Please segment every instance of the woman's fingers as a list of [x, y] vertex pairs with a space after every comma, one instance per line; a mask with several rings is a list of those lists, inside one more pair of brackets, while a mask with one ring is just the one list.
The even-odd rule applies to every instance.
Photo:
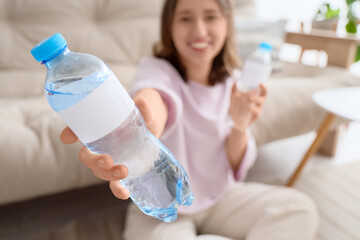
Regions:
[[87, 148], [86, 147], [82, 147], [79, 152], [79, 158], [81, 162], [89, 168], [93, 170], [95, 176], [104, 180], [111, 181], [119, 180], [126, 178], [128, 174], [128, 170], [126, 166], [122, 165], [113, 165], [113, 160], [110, 155], [102, 154], [96, 154]]
[[267, 88], [264, 84], [260, 84], [259, 88], [260, 90], [260, 96], [266, 97], [267, 95]]
[[258, 106], [262, 106], [264, 104], [265, 98], [266, 97], [258, 96], [252, 96], [248, 99], [253, 103], [254, 103]]
[[234, 94], [237, 90], [236, 83], [234, 83], [232, 89], [232, 94]]
[[129, 198], [130, 197], [130, 193], [128, 189], [127, 190], [124, 186], [123, 187], [119, 181], [111, 181], [110, 184], [110, 188], [113, 194], [118, 198], [125, 200]]
[[78, 137], [77, 137], [69, 127], [65, 127], [60, 135], [60, 138], [63, 143], [67, 144], [71, 144], [79, 141]]
[[262, 112], [262, 107], [256, 106], [257, 105], [253, 105], [249, 107], [249, 111], [252, 113], [252, 121], [253, 121], [257, 120], [260, 116]]
[[111, 169], [113, 166], [113, 160], [111, 156], [104, 154], [96, 154], [84, 146], [80, 149], [79, 154], [79, 160], [89, 168], [93, 170], [100, 169]]
[[145, 99], [141, 97], [137, 97], [133, 99], [140, 112], [143, 117], [144, 120], [148, 129], [154, 136], [159, 137], [157, 131], [155, 124], [154, 125], [153, 115], [150, 110], [149, 106]]
[[161, 134], [161, 132], [154, 119], [153, 113], [151, 112], [149, 104], [144, 98], [140, 97], [136, 97], [135, 99], [134, 97], [134, 101], [144, 119], [146, 126], [151, 133], [156, 137], [159, 138]]
[[143, 117], [146, 124], [148, 125], [152, 122], [153, 118], [153, 117], [150, 110], [149, 109], [148, 104], [144, 98], [140, 97], [136, 97], [135, 99], [134, 97], [134, 101], [140, 112]]
[[[125, 188], [120, 184], [119, 180], [126, 178], [128, 175], [128, 170], [126, 166], [122, 165], [118, 165], [114, 166], [112, 157], [108, 155], [104, 154], [96, 154], [84, 146], [80, 149], [79, 154], [79, 158], [81, 162], [89, 168], [93, 170], [94, 175], [102, 179], [110, 182], [110, 186], [111, 190], [116, 197], [122, 199], [127, 199], [130, 195], [129, 190]], [[63, 143], [68, 144], [74, 143], [80, 141], [77, 137], [69, 127], [65, 127], [60, 136], [60, 138]]]
[[122, 165], [117, 165], [108, 170], [97, 169], [93, 170], [94, 175], [97, 177], [107, 181], [117, 181], [126, 178], [128, 175], [128, 170], [126, 166]]
[[255, 90], [257, 91], [255, 92], [253, 92], [250, 96], [249, 98], [251, 102], [255, 103], [257, 106], [261, 106], [263, 105], [267, 95], [267, 89], [264, 84], [261, 84], [259, 88]]

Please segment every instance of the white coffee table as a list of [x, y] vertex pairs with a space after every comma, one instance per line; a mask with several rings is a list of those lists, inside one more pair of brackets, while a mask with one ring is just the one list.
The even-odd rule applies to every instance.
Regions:
[[313, 94], [313, 98], [314, 102], [327, 111], [327, 113], [322, 122], [317, 132], [317, 136], [299, 164], [295, 171], [289, 179], [285, 185], [290, 187], [293, 186], [295, 182], [298, 178], [301, 172], [311, 156], [316, 153], [323, 141], [331, 125], [336, 117], [339, 116], [348, 119], [352, 121], [360, 121], [360, 87], [348, 87], [344, 88], [335, 88], [318, 91]]

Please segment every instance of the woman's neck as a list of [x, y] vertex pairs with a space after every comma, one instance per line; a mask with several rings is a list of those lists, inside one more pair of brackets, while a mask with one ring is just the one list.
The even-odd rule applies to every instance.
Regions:
[[209, 78], [212, 64], [188, 64], [186, 67], [186, 74], [188, 79], [201, 84], [205, 85], [209, 85]]

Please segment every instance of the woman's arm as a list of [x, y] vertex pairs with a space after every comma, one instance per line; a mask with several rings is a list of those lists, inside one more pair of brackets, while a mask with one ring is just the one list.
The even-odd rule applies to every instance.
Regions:
[[226, 140], [225, 145], [226, 154], [230, 165], [235, 172], [240, 166], [244, 157], [247, 147], [247, 142], [246, 129], [250, 127], [259, 117], [262, 111], [262, 109], [267, 93], [267, 89], [262, 83], [258, 89], [247, 92], [242, 92], [237, 90], [235, 84], [232, 90], [229, 111], [228, 113], [231, 117], [233, 121], [233, 125], [230, 133]]
[[164, 130], [168, 115], [167, 107], [160, 94], [157, 90], [150, 88], [146, 88], [141, 90], [135, 95], [133, 99], [140, 111], [145, 121], [147, 127], [152, 134], [158, 138], [160, 137]]
[[234, 128], [232, 128], [231, 132], [226, 140], [225, 147], [227, 157], [230, 165], [233, 170], [236, 171], [239, 167], [245, 154], [247, 146], [247, 138], [246, 133], [245, 131], [241, 131]]

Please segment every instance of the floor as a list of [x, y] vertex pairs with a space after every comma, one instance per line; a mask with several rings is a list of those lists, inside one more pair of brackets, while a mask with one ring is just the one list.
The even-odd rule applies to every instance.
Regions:
[[[317, 239], [322, 240], [355, 240], [360, 239], [360, 134], [360, 123], [351, 123], [348, 129], [340, 134], [337, 151], [335, 157], [328, 157], [321, 155], [316, 155], [311, 158], [309, 163], [304, 170], [294, 187], [306, 193], [315, 200], [318, 206], [321, 219]], [[314, 138], [316, 133], [311, 133], [281, 141], [275, 142], [262, 146], [259, 150], [259, 158], [250, 175], [248, 181], [254, 181], [267, 182], [272, 181], [273, 184], [283, 184], [302, 157]]]
[[[315, 137], [315, 132], [310, 133], [287, 139], [273, 142], [262, 146], [259, 149], [259, 155], [257, 160], [257, 164], [261, 165], [261, 169], [252, 169], [255, 171], [268, 171], [268, 169], [274, 170], [269, 178], [267, 172], [259, 173], [254, 174], [250, 171], [249, 182], [253, 179], [258, 181], [276, 184], [281, 184], [285, 181], [302, 158]], [[340, 132], [338, 144], [335, 156], [331, 157], [318, 154], [313, 156], [304, 170], [306, 172], [319, 167], [340, 166], [360, 159], [360, 123], [354, 122], [349, 124], [348, 129]], [[277, 173], [277, 178], [273, 175]]]
[[73, 190], [57, 194], [42, 197], [18, 203], [0, 206], [0, 240], [101, 240], [121, 240], [124, 218], [126, 214], [126, 206], [130, 201], [120, 201], [114, 197], [108, 187], [108, 183], [104, 183], [79, 190]]
[[360, 239], [360, 178], [359, 174], [360, 170], [360, 161], [358, 161], [346, 164], [327, 167], [316, 168], [303, 174], [303, 177], [296, 183], [295, 187], [310, 196], [317, 204], [320, 216], [320, 223], [317, 236], [319, 240], [356, 240]]

